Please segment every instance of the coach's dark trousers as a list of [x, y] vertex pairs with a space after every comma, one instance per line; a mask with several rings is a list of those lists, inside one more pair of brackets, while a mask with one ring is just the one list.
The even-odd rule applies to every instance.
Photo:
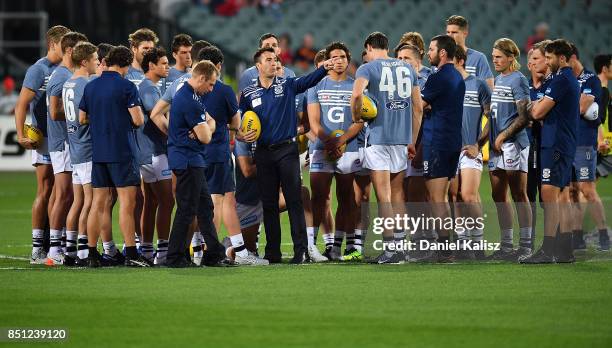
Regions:
[[183, 170], [175, 170], [173, 171], [176, 176], [176, 196], [177, 208], [170, 236], [166, 263], [169, 265], [178, 265], [191, 262], [188, 250], [190, 241], [188, 238], [188, 233], [189, 227], [194, 217], [197, 216], [200, 231], [207, 246], [207, 253], [220, 258], [224, 255], [224, 248], [220, 243], [213, 222], [214, 206], [208, 188], [204, 168], [190, 168]]
[[535, 240], [537, 217], [537, 208], [538, 204], [541, 200], [541, 193], [539, 196], [537, 192], [541, 192], [540, 168], [539, 130], [532, 127], [533, 136], [530, 143], [528, 162], [527, 193], [531, 207], [532, 215], [532, 246], [535, 246]]
[[281, 234], [279, 202], [279, 190], [281, 186], [285, 198], [291, 226], [291, 234], [294, 246], [295, 256], [305, 252], [307, 243], [305, 217], [301, 194], [301, 184], [299, 156], [297, 143], [293, 142], [281, 145], [268, 147], [258, 145], [255, 154], [255, 159], [257, 167], [257, 180], [261, 195], [263, 209], [266, 238], [265, 257], [272, 262], [280, 262], [281, 256]]

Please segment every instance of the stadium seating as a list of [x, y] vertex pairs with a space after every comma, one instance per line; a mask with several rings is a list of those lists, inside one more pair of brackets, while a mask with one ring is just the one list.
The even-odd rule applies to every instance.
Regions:
[[[484, 52], [489, 57], [493, 42], [499, 37], [511, 37], [522, 49], [537, 22], [549, 22], [551, 37], [564, 37], [576, 43], [581, 52], [581, 59], [590, 69], [593, 56], [605, 47], [601, 44], [601, 38], [612, 38], [612, 23], [604, 16], [612, 12], [612, 2], [604, 0], [592, 0], [590, 7], [585, 5], [586, 1], [572, 0], [556, 1], [508, 0], [503, 1], [471, 0], [438, 0], [434, 1], [416, 0], [372, 0], [368, 1], [356, 0], [287, 0], [282, 3], [283, 18], [278, 22], [272, 15], [260, 13], [256, 7], [245, 7], [234, 17], [219, 17], [211, 14], [207, 8], [196, 6], [181, 9], [176, 16], [179, 26], [198, 36], [213, 42], [220, 43], [227, 49], [249, 61], [259, 37], [264, 32], [291, 33], [293, 50], [300, 45], [302, 36], [308, 32], [313, 33], [316, 47], [321, 47], [333, 40], [343, 40], [355, 54], [361, 51], [363, 39], [371, 32], [377, 30], [384, 32], [389, 36], [392, 46], [398, 41], [402, 33], [409, 31], [420, 31], [426, 39], [443, 32], [445, 18], [452, 14], [461, 14], [470, 20], [470, 34], [468, 46]], [[521, 59], [523, 67], [526, 59], [524, 53]]]

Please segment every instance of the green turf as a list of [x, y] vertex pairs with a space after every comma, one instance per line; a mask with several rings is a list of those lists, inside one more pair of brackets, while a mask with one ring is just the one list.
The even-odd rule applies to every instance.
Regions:
[[[101, 269], [97, 270], [32, 267], [24, 260], [0, 258], [0, 327], [56, 327], [68, 329], [70, 338], [63, 346], [86, 347], [191, 347], [436, 347], [612, 347], [611, 315], [612, 263], [610, 256], [589, 252], [587, 260], [570, 265], [530, 266], [503, 264], [406, 265], [388, 266], [362, 265], [283, 265], [257, 268], [207, 269]], [[32, 173], [2, 173], [0, 177], [0, 255], [27, 258], [30, 248], [30, 209], [35, 187]], [[612, 184], [609, 180], [599, 184], [601, 196], [612, 197]], [[284, 252], [291, 252], [284, 213]], [[483, 179], [482, 200], [489, 200], [488, 181]], [[491, 227], [486, 234], [494, 235], [497, 228]], [[31, 346], [47, 346], [51, 343], [32, 343]]]

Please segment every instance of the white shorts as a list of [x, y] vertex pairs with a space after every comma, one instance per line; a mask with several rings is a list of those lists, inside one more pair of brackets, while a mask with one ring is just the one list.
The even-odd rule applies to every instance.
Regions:
[[146, 183], [151, 183], [158, 182], [164, 180], [168, 180], [172, 179], [172, 172], [169, 167], [167, 155], [166, 154], [162, 154], [157, 156], [152, 156], [152, 164], [140, 165], [140, 172], [142, 179]]
[[464, 151], [462, 151], [459, 158], [459, 162], [458, 169], [460, 170], [470, 168], [476, 169], [480, 171], [482, 171], [483, 167], [483, 160], [482, 153], [479, 153], [477, 157], [473, 159], [467, 156]]
[[72, 172], [72, 167], [70, 159], [70, 155], [69, 148], [65, 143], [64, 150], [60, 151], [56, 151], [50, 152], [51, 163], [53, 168], [54, 175], [59, 173], [66, 172]]
[[509, 171], [517, 171], [528, 172], [528, 165], [529, 145], [520, 151], [520, 145], [517, 143], [503, 143], [500, 154], [490, 150], [490, 156], [488, 164], [489, 170], [492, 171], [499, 169]]
[[247, 205], [236, 202], [236, 211], [238, 216], [241, 229], [249, 227], [257, 224], [261, 224], [263, 220], [263, 209], [261, 201], [256, 205]]
[[359, 152], [346, 152], [336, 161], [331, 161], [326, 158], [325, 150], [313, 150], [310, 162], [310, 172], [349, 174], [355, 173], [361, 169], [359, 156]]
[[392, 173], [397, 173], [403, 171], [407, 168], [407, 145], [372, 145], [365, 148], [365, 153], [363, 166], [371, 170], [384, 171], [384, 170], [389, 171]]
[[73, 184], [80, 185], [84, 185], [91, 184], [92, 168], [92, 161], [89, 162], [81, 163], [73, 165], [72, 178]]
[[407, 161], [407, 168], [405, 172], [405, 177], [422, 177], [423, 175], [423, 168], [416, 168], [412, 167], [410, 158]]
[[50, 155], [48, 151], [48, 138], [44, 137], [38, 148], [31, 150], [32, 165], [34, 166], [39, 164], [50, 165], [51, 163], [51, 159]]
[[362, 176], [369, 176], [371, 171], [363, 166], [365, 155], [365, 148], [361, 146], [358, 150], [358, 157], [359, 161], [358, 168], [359, 168], [355, 173], [355, 175]]

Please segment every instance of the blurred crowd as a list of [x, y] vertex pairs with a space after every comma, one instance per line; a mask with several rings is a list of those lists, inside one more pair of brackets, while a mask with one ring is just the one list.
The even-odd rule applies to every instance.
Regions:
[[8, 75], [2, 79], [2, 89], [0, 97], [0, 115], [6, 115], [13, 116], [14, 110], [18, 97], [16, 90], [16, 84], [14, 78]]

